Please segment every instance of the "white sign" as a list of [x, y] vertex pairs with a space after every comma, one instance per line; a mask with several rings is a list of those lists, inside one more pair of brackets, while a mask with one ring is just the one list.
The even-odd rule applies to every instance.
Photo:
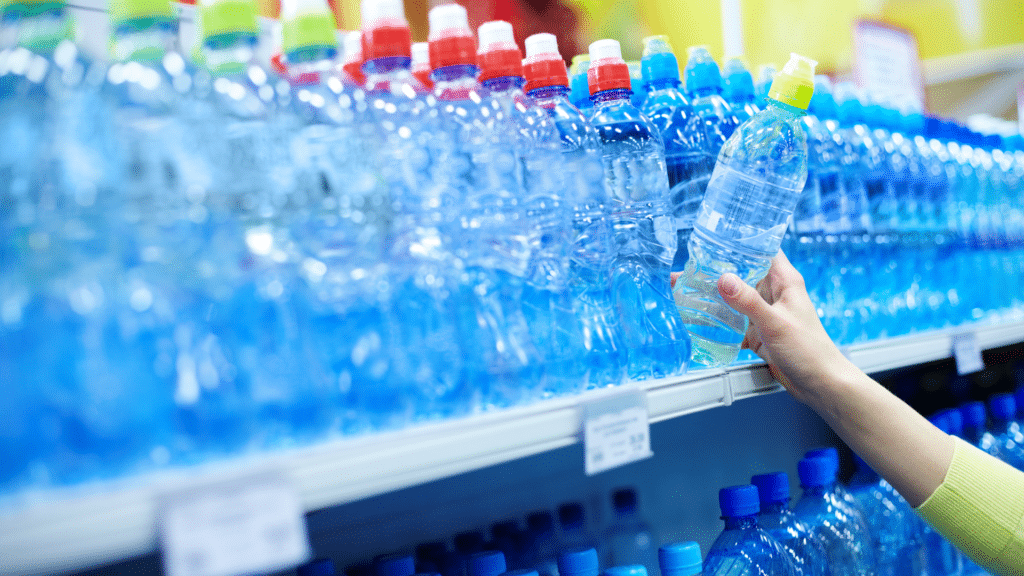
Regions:
[[650, 446], [650, 430], [645, 395], [637, 389], [587, 404], [584, 408], [584, 429], [585, 471], [587, 475], [593, 475], [623, 465], [653, 456]]
[[857, 84], [869, 92], [896, 102], [909, 100], [915, 104], [919, 110], [924, 111], [925, 95], [922, 71], [916, 38], [910, 31], [873, 21], [861, 20], [854, 23], [854, 45], [855, 57], [854, 68]]
[[241, 574], [268, 573], [293, 567], [308, 560], [310, 552], [302, 508], [294, 490], [281, 479], [261, 477], [172, 495], [165, 502], [162, 518], [161, 534], [165, 571], [168, 576], [235, 576]]
[[957, 366], [958, 374], [963, 375], [984, 370], [984, 363], [980, 346], [978, 342], [977, 335], [973, 332], [968, 332], [954, 335], [952, 341], [954, 358]]

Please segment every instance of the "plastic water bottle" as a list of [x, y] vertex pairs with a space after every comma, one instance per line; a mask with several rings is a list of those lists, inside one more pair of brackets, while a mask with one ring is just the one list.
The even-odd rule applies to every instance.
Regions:
[[816, 539], [823, 544], [832, 576], [860, 575], [876, 575], [877, 567], [871, 533], [868, 526], [861, 516], [848, 514], [845, 505], [833, 490], [836, 485], [836, 471], [829, 459], [823, 457], [803, 458], [798, 465], [801, 482], [804, 491], [794, 510], [798, 518], [806, 524]]
[[558, 517], [561, 530], [559, 538], [560, 548], [564, 550], [580, 548], [598, 548], [598, 540], [587, 524], [584, 506], [578, 502], [570, 502], [560, 506], [558, 510]]
[[730, 106], [738, 125], [742, 124], [758, 113], [761, 109], [755, 98], [753, 78], [744, 61], [738, 57], [732, 57], [726, 63], [722, 71], [724, 80], [723, 97]]
[[344, 57], [342, 68], [346, 84], [352, 87], [361, 87], [365, 85], [366, 79], [362, 69], [364, 63], [362, 47], [362, 32], [358, 30], [345, 32], [343, 41]]
[[688, 541], [669, 544], [660, 547], [658, 551], [658, 558], [661, 576], [697, 576], [702, 574], [703, 566], [700, 548], [697, 542]]
[[699, 212], [689, 244], [689, 260], [674, 289], [677, 305], [693, 341], [693, 361], [710, 366], [726, 365], [735, 359], [747, 328], [747, 318], [727, 305], [718, 294], [717, 281], [724, 272], [732, 272], [752, 286], [764, 277], [781, 243], [788, 222], [807, 177], [807, 140], [800, 118], [810, 101], [814, 62], [793, 54], [783, 71], [777, 76], [765, 109], [737, 130], [721, 152]]
[[681, 91], [678, 63], [666, 36], [652, 36], [644, 39], [643, 72], [648, 92], [648, 97], [643, 110], [660, 134], [665, 146], [666, 165], [677, 239], [677, 249], [673, 259], [672, 271], [682, 271], [688, 258], [686, 248], [698, 210], [712, 172], [719, 143], [711, 144], [704, 128], [704, 120], [696, 114]]
[[760, 500], [760, 510], [756, 523], [781, 545], [792, 563], [796, 573], [806, 576], [824, 576], [829, 574], [828, 565], [824, 549], [805, 524], [799, 520], [789, 506], [790, 495], [788, 475], [782, 471], [773, 473], [757, 475], [751, 478], [752, 484], [757, 487]]
[[467, 572], [468, 576], [498, 576], [506, 572], [507, 568], [504, 554], [499, 551], [482, 551], [469, 556], [467, 560]]
[[[829, 491], [834, 497], [838, 505], [847, 516], [855, 519], [870, 530], [870, 526], [867, 522], [866, 513], [857, 499], [841, 482], [836, 481]], [[840, 464], [838, 451], [834, 446], [810, 450], [805, 453], [805, 458], [825, 458], [836, 476], [838, 476]]]
[[589, 117], [590, 112], [593, 110], [593, 102], [591, 98], [588, 81], [588, 72], [590, 64], [590, 54], [582, 54], [573, 57], [570, 70], [571, 84], [570, 100], [584, 115]]
[[525, 545], [526, 535], [519, 527], [515, 520], [505, 520], [491, 525], [491, 546], [499, 551], [503, 553], [509, 566], [516, 566], [523, 565], [523, 557]]
[[781, 545], [764, 530], [758, 527], [757, 516], [760, 508], [757, 488], [751, 484], [720, 489], [719, 501], [725, 528], [708, 550], [703, 567], [703, 575], [733, 575], [738, 576], [768, 574], [785, 576], [796, 574], [793, 564]]
[[721, 95], [722, 89], [722, 81], [721, 72], [717, 64], [711, 56], [706, 46], [695, 46], [688, 49], [688, 60], [685, 68], [686, 80], [686, 91], [690, 99], [693, 110], [704, 122], [710, 149], [713, 155], [717, 156], [721, 148], [739, 125], [737, 119], [733, 114], [731, 107]]
[[603, 538], [607, 552], [606, 565], [611, 566], [642, 565], [648, 573], [654, 574], [657, 567], [656, 539], [650, 526], [639, 513], [636, 492], [631, 487], [614, 491], [612, 496], [614, 517]]
[[413, 556], [409, 555], [399, 555], [386, 555], [375, 558], [373, 564], [374, 572], [376, 576], [412, 576], [415, 572], [415, 565]]
[[571, 292], [573, 312], [584, 333], [589, 335], [575, 361], [586, 370], [583, 380], [590, 388], [616, 385], [626, 377], [627, 351], [618, 315], [615, 310], [611, 290], [611, 275], [614, 256], [612, 230], [609, 221], [609, 199], [604, 185], [603, 170], [597, 133], [580, 111], [569, 102], [568, 80], [563, 59], [559, 54], [555, 37], [550, 34], [537, 34], [527, 38], [524, 68], [527, 82], [526, 89], [538, 108], [550, 115], [558, 132], [562, 153], [558, 169], [565, 171], [563, 201], [568, 203], [572, 212], [568, 287]]
[[506, 119], [504, 128], [512, 130], [517, 164], [522, 172], [520, 201], [525, 209], [530, 252], [522, 300], [522, 309], [544, 366], [544, 381], [541, 394], [546, 397], [579, 392], [587, 387], [585, 368], [579, 361], [585, 350], [584, 328], [574, 311], [569, 286], [570, 251], [573, 238], [572, 224], [574, 199], [566, 195], [565, 172], [554, 168], [564, 160], [560, 138], [554, 119], [524, 94], [525, 79], [522, 54], [516, 44], [511, 24], [503, 21], [490, 21], [480, 26], [478, 33], [480, 44], [477, 56], [481, 71], [479, 80], [484, 91], [497, 101]]
[[1011, 393], [994, 394], [989, 400], [990, 427], [982, 436], [979, 445], [981, 449], [1004, 461], [1018, 469], [1024, 470], [1024, 435], [1014, 421], [1016, 413], [1016, 401]]
[[642, 72], [642, 64], [638, 61], [629, 61], [627, 64], [630, 75], [630, 84], [632, 93], [631, 97], [631, 101], [634, 106], [639, 109], [643, 109], [645, 103], [648, 96], [645, 79]]
[[600, 573], [598, 555], [595, 549], [591, 548], [578, 548], [567, 551], [563, 553], [558, 557], [557, 568], [557, 576], [596, 576]]
[[778, 68], [775, 64], [770, 63], [759, 66], [758, 73], [755, 85], [755, 100], [759, 105], [763, 105], [769, 96], [769, 92]]
[[433, 91], [433, 82], [431, 78], [432, 70], [430, 63], [429, 47], [429, 43], [425, 42], [418, 42], [412, 44], [411, 50], [412, 66], [411, 70], [414, 77], [429, 91]]
[[[957, 576], [965, 573], [966, 557], [950, 542], [927, 523], [923, 523], [923, 536], [926, 552], [925, 574], [932, 576], [948, 575]], [[950, 420], [947, 414], [938, 414], [929, 419], [933, 424], [945, 433], [950, 434]], [[965, 424], [970, 425], [971, 418], [966, 418]]]
[[588, 79], [595, 106], [591, 121], [599, 135], [603, 157], [606, 187], [610, 193], [611, 217], [617, 252], [612, 285], [629, 352], [629, 376], [634, 379], [666, 377], [684, 372], [690, 351], [689, 340], [670, 299], [669, 275], [676, 244], [664, 160], [664, 148], [660, 138], [648, 119], [629, 102], [629, 74], [621, 55], [619, 44], [613, 40], [602, 40], [590, 45], [591, 65], [588, 71]]
[[851, 480], [849, 489], [864, 510], [874, 538], [879, 575], [919, 575], [923, 573], [927, 558], [921, 522], [905, 499], [861, 459], [857, 458], [857, 472]]
[[544, 511], [532, 513], [527, 516], [527, 551], [524, 555], [524, 564], [535, 567], [542, 575], [558, 575], [558, 562], [559, 545], [551, 512]]

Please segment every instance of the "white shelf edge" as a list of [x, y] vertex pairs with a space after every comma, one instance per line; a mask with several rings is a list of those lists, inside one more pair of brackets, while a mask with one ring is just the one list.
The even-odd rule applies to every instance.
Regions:
[[[582, 405], [625, 388], [589, 391], [576, 397], [547, 400], [529, 406], [359, 438], [332, 440], [315, 446], [225, 462], [192, 469], [164, 471], [117, 482], [24, 495], [17, 503], [0, 506], [0, 573], [15, 575], [74, 570], [143, 554], [156, 549], [158, 504], [165, 494], [268, 472], [281, 474], [294, 484], [307, 511], [349, 502], [567, 446], [580, 441]], [[782, 391], [762, 362], [720, 370], [700, 370], [675, 378], [626, 384], [645, 392], [651, 423], [734, 403], [738, 400]], [[1024, 318], [998, 324], [973, 325], [852, 346], [845, 352], [863, 371], [876, 372], [950, 357], [954, 333], [975, 331], [983, 350], [1024, 341]]]

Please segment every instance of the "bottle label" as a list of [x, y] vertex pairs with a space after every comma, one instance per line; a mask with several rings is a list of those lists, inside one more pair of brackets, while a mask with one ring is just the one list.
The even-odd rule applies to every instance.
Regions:
[[698, 215], [695, 228], [700, 228], [707, 236], [728, 242], [737, 249], [742, 249], [760, 257], [772, 257], [777, 253], [789, 219], [796, 205], [801, 187], [791, 183], [787, 186], [769, 182], [743, 173], [720, 163], [714, 170]]

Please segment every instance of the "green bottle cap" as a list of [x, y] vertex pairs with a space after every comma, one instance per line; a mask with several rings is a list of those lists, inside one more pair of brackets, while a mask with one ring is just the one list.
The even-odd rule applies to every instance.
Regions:
[[201, 6], [201, 11], [203, 34], [204, 41], [226, 34], [243, 33], [258, 34], [259, 30], [256, 17], [257, 13], [255, 2], [251, 0], [218, 0]]
[[150, 19], [173, 22], [175, 15], [169, 0], [110, 0], [109, 11], [112, 28], [116, 28], [122, 25], [135, 20]]

